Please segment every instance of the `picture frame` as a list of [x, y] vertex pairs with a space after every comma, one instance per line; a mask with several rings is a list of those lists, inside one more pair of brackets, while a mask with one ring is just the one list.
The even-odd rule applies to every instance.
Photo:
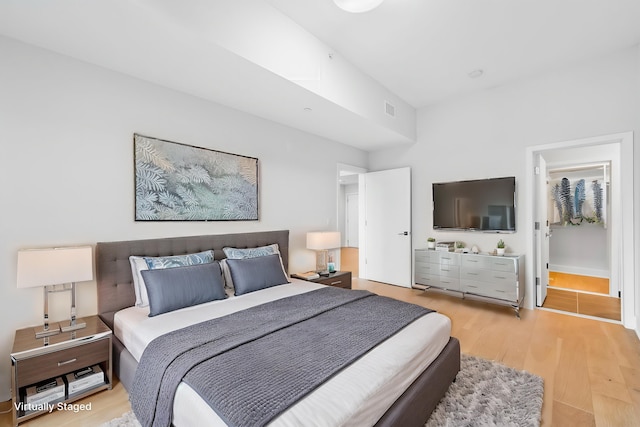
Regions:
[[184, 144], [138, 134], [134, 134], [135, 208], [135, 221], [259, 221], [258, 196], [258, 158], [251, 157]]

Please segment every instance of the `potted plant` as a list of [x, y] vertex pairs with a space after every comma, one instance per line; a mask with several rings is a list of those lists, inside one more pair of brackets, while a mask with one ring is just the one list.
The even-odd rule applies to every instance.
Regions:
[[455, 245], [456, 245], [456, 250], [454, 250], [458, 253], [460, 253], [464, 252], [465, 245], [463, 242], [459, 241], [457, 241]]
[[428, 249], [435, 249], [436, 243], [436, 239], [432, 237], [429, 237], [427, 240], [427, 245]]
[[505, 244], [503, 240], [501, 239], [500, 239], [497, 244], [496, 250], [496, 254], [500, 256], [503, 256], [505, 252]]

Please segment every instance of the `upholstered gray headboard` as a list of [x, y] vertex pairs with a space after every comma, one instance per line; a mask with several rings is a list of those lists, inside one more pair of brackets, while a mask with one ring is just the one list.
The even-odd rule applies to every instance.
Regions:
[[113, 329], [113, 318], [116, 311], [135, 305], [135, 295], [129, 256], [158, 256], [179, 255], [214, 249], [214, 255], [217, 260], [225, 258], [222, 247], [248, 248], [278, 243], [285, 270], [288, 272], [289, 230], [283, 230], [275, 231], [182, 237], [112, 242], [98, 242], [96, 248], [96, 269], [98, 300], [98, 314], [109, 327]]

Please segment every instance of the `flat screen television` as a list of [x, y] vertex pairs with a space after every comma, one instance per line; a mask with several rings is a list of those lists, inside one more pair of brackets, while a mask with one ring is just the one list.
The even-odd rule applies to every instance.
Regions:
[[433, 228], [441, 230], [454, 230], [496, 232], [515, 232], [516, 223], [515, 210], [515, 177], [502, 177], [497, 178], [440, 183], [433, 183]]

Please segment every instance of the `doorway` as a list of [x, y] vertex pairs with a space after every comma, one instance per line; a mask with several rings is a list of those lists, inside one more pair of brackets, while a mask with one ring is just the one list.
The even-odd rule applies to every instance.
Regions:
[[[602, 249], [609, 281], [608, 297], [618, 299], [618, 291], [621, 291], [619, 302], [621, 314], [618, 319], [626, 326], [635, 328], [636, 322], [634, 314], [635, 300], [633, 261], [633, 204], [632, 199], [623, 198], [623, 194], [633, 194], [633, 137], [631, 132], [544, 145], [528, 149], [527, 154], [534, 177], [538, 169], [537, 159], [542, 157], [545, 170], [539, 172], [545, 174], [549, 171], [565, 169], [563, 174], [576, 165], [586, 165], [596, 163], [609, 165], [610, 179], [610, 187], [603, 188], [609, 198], [610, 208], [605, 211], [607, 228], [593, 226], [591, 230], [601, 233], [605, 229], [606, 243]], [[588, 227], [577, 229], [583, 225], [574, 224], [575, 216], [570, 215], [562, 219], [562, 226], [545, 228], [544, 226], [552, 224], [559, 214], [553, 196], [542, 200], [541, 192], [536, 190], [542, 180], [537, 179], [530, 180], [531, 208], [529, 213], [536, 225], [535, 230], [530, 233], [533, 258], [530, 269], [534, 274], [530, 289], [539, 291], [528, 294], [537, 296], [535, 303], [538, 307], [544, 307], [547, 288], [554, 294], [558, 278], [554, 273], [567, 273], [577, 276], [599, 276], [589, 271], [553, 271], [562, 269], [553, 267], [552, 239], [560, 240], [559, 233], [575, 234], [576, 229], [588, 236]], [[576, 295], [576, 304], [586, 307], [592, 291], [581, 290], [580, 295]], [[567, 239], [576, 248], [580, 247], [580, 242]], [[539, 205], [546, 205], [546, 212], [541, 215]], [[550, 274], [550, 280], [541, 280], [545, 272]], [[575, 188], [564, 193], [575, 195]], [[550, 255], [545, 259], [545, 248]], [[545, 224], [546, 218], [551, 218], [550, 222]], [[531, 300], [527, 305], [533, 305]]]
[[359, 217], [359, 200], [360, 196], [359, 187], [359, 174], [368, 172], [366, 169], [344, 164], [338, 164], [337, 176], [338, 190], [337, 192], [338, 196], [337, 207], [338, 205], [337, 222], [341, 236], [340, 261], [340, 269], [344, 271], [351, 271], [353, 279], [359, 277]]

